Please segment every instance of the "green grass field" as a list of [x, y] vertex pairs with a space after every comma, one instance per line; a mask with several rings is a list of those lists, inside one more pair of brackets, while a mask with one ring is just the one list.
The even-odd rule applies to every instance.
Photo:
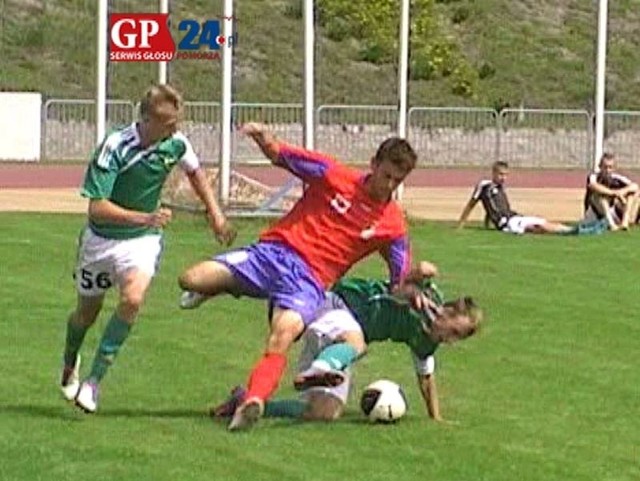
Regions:
[[[543, 237], [518, 238], [477, 229], [456, 232], [444, 224], [413, 224], [415, 256], [437, 261], [443, 273], [441, 284], [448, 294], [472, 293], [486, 310], [487, 324], [476, 338], [439, 351], [438, 377], [443, 415], [457, 425], [438, 425], [428, 420], [415, 386], [409, 355], [403, 345], [375, 344], [356, 372], [358, 386], [385, 376], [404, 385], [411, 405], [407, 417], [392, 427], [366, 424], [353, 401], [345, 419], [331, 425], [266, 420], [249, 433], [231, 434], [205, 416], [207, 405], [224, 398], [230, 386], [242, 382], [260, 353], [266, 327], [264, 306], [258, 301], [221, 298], [189, 313], [178, 311], [176, 277], [183, 267], [213, 252], [204, 222], [180, 215], [168, 229], [164, 261], [137, 326], [104, 383], [99, 414], [87, 417], [62, 401], [57, 388], [66, 314], [75, 302], [70, 273], [74, 263], [74, 241], [83, 221], [82, 216], [2, 214], [0, 244], [1, 283], [0, 358], [0, 480], [279, 480], [419, 480], [441, 481], [640, 480], [640, 391], [637, 263], [638, 233], [579, 238]], [[83, 352], [87, 369], [100, 331], [115, 301], [111, 295], [98, 327], [89, 333]], [[262, 223], [242, 220], [238, 245], [254, 239]], [[375, 260], [358, 266], [354, 271], [363, 275], [383, 276], [382, 264]], [[288, 375], [279, 395], [293, 395]]]

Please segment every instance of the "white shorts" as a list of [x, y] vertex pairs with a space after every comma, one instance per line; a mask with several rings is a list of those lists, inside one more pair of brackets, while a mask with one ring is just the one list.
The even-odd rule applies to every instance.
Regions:
[[[324, 348], [335, 343], [344, 332], [353, 331], [362, 331], [360, 325], [348, 309], [333, 309], [325, 311], [311, 324], [307, 328], [303, 337], [303, 346], [298, 363], [298, 373], [308, 369], [313, 361]], [[308, 389], [300, 395], [303, 399], [311, 392], [322, 392], [337, 398], [346, 404], [350, 393], [352, 381], [352, 373], [348, 368], [345, 372], [345, 381], [338, 387], [316, 387]]]
[[131, 269], [138, 269], [151, 277], [155, 275], [162, 250], [162, 236], [158, 234], [149, 235], [128, 239], [109, 239], [98, 236], [90, 228], [86, 228], [82, 234], [79, 242], [77, 263], [74, 275], [77, 290], [79, 294], [88, 297], [102, 295], [114, 284], [119, 283], [124, 274]]
[[507, 223], [505, 227], [503, 227], [502, 231], [505, 232], [521, 235], [525, 233], [528, 228], [541, 225], [547, 223], [546, 219], [540, 217], [528, 216], [521, 216], [517, 215], [508, 219]]

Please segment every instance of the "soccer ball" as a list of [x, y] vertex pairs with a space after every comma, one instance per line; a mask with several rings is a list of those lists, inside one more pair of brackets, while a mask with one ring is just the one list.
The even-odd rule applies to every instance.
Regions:
[[387, 380], [379, 380], [372, 383], [366, 387], [361, 397], [360, 404], [362, 410], [365, 415], [370, 421], [375, 422], [389, 423], [397, 421], [405, 415], [407, 408], [407, 404], [404, 392], [400, 386], [394, 382]]

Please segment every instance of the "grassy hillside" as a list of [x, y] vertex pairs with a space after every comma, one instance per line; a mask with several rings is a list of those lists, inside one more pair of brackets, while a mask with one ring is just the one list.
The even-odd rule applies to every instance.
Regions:
[[[441, 27], [459, 45], [472, 66], [482, 74], [473, 98], [464, 99], [453, 94], [448, 79], [411, 82], [411, 104], [416, 105], [459, 105], [591, 108], [595, 62], [596, 18], [595, 2], [583, 0], [440, 0], [435, 3]], [[0, 0], [0, 90], [39, 90], [50, 96], [91, 97], [94, 91], [95, 77], [96, 0]], [[296, 102], [302, 98], [302, 29], [299, 0], [246, 0], [236, 2], [239, 42], [236, 51], [235, 98], [240, 101]], [[338, 42], [329, 40], [319, 27], [317, 41], [317, 94], [319, 103], [394, 103], [396, 79], [394, 65], [375, 65], [357, 60], [360, 47], [357, 40], [347, 39]], [[621, 0], [611, 3], [610, 22], [608, 107], [614, 109], [640, 109], [640, 34], [636, 27], [640, 21], [640, 0]], [[179, 60], [172, 63], [172, 81], [184, 89], [189, 99], [218, 100], [220, 87], [220, 61]], [[132, 99], [156, 77], [154, 64], [111, 64], [111, 97]], [[221, 3], [208, 0], [173, 0], [173, 29], [182, 18], [206, 19], [222, 13], [211, 9], [212, 3], [221, 10]], [[147, 0], [115, 0], [114, 11], [153, 11], [158, 2]], [[397, 29], [397, 18], [388, 18], [389, 29]]]

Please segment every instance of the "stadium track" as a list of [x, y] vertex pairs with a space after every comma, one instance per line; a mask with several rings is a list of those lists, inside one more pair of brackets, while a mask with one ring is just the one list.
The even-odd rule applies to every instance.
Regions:
[[[78, 188], [83, 178], [84, 164], [18, 163], [0, 164], [0, 211], [77, 212], [86, 212], [86, 200], [78, 196]], [[508, 181], [510, 199], [515, 209], [523, 214], [538, 215], [557, 220], [569, 221], [578, 219], [581, 215], [582, 198], [586, 175], [586, 171], [574, 170], [548, 171], [540, 170], [513, 170]], [[407, 182], [403, 198], [403, 204], [410, 216], [426, 219], [451, 221], [457, 218], [475, 183], [489, 174], [488, 169], [418, 169], [412, 173]], [[289, 176], [285, 171], [269, 166], [240, 166], [237, 171], [270, 187], [278, 187], [284, 184]], [[482, 220], [482, 208], [477, 208], [471, 216], [471, 220]]]

